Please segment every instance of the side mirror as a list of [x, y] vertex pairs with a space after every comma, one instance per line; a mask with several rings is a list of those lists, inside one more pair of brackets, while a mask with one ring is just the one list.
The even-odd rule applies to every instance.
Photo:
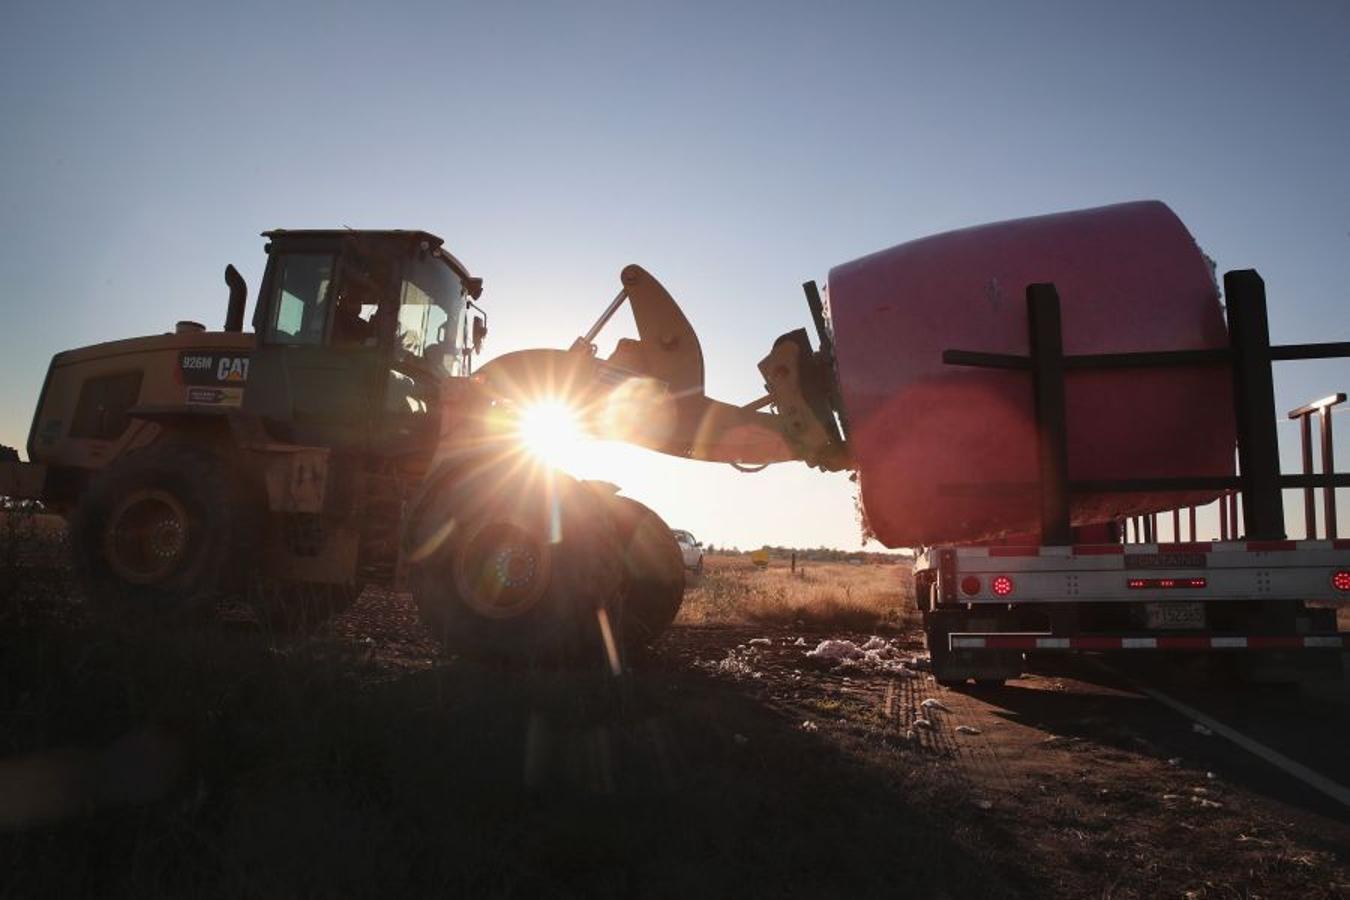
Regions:
[[487, 324], [485, 318], [474, 318], [472, 326], [472, 332], [471, 341], [474, 353], [481, 354], [482, 344], [488, 332]]

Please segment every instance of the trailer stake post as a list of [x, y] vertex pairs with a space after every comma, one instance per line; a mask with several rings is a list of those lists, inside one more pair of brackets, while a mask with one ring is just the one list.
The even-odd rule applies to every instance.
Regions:
[[1243, 513], [1248, 539], [1281, 541], [1286, 537], [1281, 493], [1277, 434], [1274, 427], [1275, 411], [1270, 345], [1264, 281], [1254, 269], [1226, 272], [1224, 278], [1230, 345], [1233, 351], [1233, 398], [1237, 431]]
[[1338, 537], [1334, 471], [1333, 435], [1332, 428], [1332, 412], [1334, 404], [1328, 404], [1320, 409], [1321, 443], [1321, 460], [1325, 484], [1323, 488], [1325, 529], [1327, 538], [1333, 540]]
[[1064, 364], [1059, 297], [1053, 284], [1042, 283], [1028, 285], [1026, 295], [1028, 311], [1030, 353], [1038, 437], [1041, 505], [1041, 541], [1047, 545], [1067, 545], [1071, 543], [1070, 510]]

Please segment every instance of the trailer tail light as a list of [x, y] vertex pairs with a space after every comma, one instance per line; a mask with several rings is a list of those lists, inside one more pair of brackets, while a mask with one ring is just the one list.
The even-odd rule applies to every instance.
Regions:
[[967, 575], [961, 580], [960, 585], [961, 591], [968, 596], [973, 596], [979, 593], [982, 587], [981, 580], [977, 577], [973, 575]]
[[1014, 583], [1011, 577], [1004, 575], [998, 575], [993, 578], [991, 582], [991, 590], [997, 596], [1003, 597], [1011, 595], [1014, 589]]
[[1132, 578], [1127, 580], [1127, 588], [1132, 590], [1153, 589], [1201, 589], [1207, 587], [1207, 579], [1202, 577], [1187, 578]]
[[1336, 571], [1331, 578], [1332, 585], [1337, 591], [1344, 592], [1350, 592], [1350, 570], [1341, 569]]

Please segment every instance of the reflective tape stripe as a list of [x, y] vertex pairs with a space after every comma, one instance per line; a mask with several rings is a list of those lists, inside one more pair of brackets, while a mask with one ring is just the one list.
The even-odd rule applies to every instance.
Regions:
[[1302, 637], [1298, 636], [1280, 635], [1282, 636], [1249, 636], [1247, 645], [1249, 649], [1302, 649], [1305, 645]]
[[1132, 649], [1187, 650], [1337, 648], [1346, 646], [1346, 635], [1291, 636], [1287, 635], [1251, 636], [1172, 635], [1162, 636], [1092, 636], [1056, 637], [1031, 634], [990, 633], [978, 635], [949, 634], [950, 649], [1029, 650], [1086, 650], [1090, 651]]
[[1342, 549], [1350, 549], [1350, 539], [1291, 541], [1293, 540], [1181, 542], [1146, 544], [1077, 544], [1069, 546], [1043, 545], [1016, 545], [964, 546], [955, 548], [960, 556], [970, 558], [1056, 557], [1133, 554], [1146, 555], [1168, 553], [1196, 553], [1273, 552]]

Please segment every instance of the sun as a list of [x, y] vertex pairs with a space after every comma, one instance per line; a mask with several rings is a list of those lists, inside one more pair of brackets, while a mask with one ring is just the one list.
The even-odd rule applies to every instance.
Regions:
[[588, 439], [573, 408], [564, 402], [556, 400], [543, 400], [530, 404], [521, 411], [517, 426], [518, 437], [525, 451], [544, 464], [566, 471], [572, 470], [582, 458]]

